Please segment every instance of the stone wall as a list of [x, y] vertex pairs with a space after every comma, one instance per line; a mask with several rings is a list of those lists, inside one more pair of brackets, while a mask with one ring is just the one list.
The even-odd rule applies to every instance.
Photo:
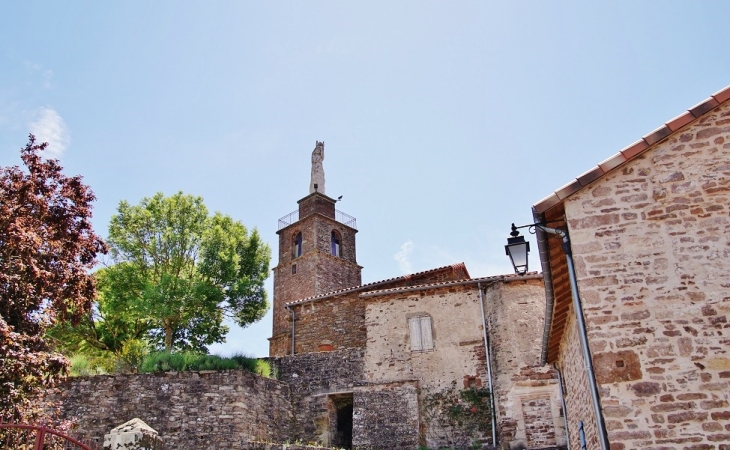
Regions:
[[566, 445], [564, 417], [562, 413], [560, 392], [556, 372], [549, 367], [540, 365], [541, 346], [545, 309], [545, 300], [542, 278], [524, 279], [517, 278], [508, 282], [497, 282], [487, 286], [484, 299], [488, 325], [499, 435], [498, 441], [502, 449], [538, 448]]
[[369, 384], [355, 388], [354, 405], [353, 447], [361, 450], [416, 449], [419, 444], [419, 418], [418, 387], [417, 382], [411, 381], [381, 384]]
[[647, 447], [725, 449], [730, 439], [730, 325], [730, 283], [727, 276], [730, 250], [730, 106], [726, 103], [605, 177], [565, 200], [565, 209], [574, 252], [579, 288], [584, 303], [590, 343], [594, 357], [612, 449]]
[[[579, 437], [579, 421], [583, 421], [586, 441], [591, 448], [599, 448], [596, 419], [591, 395], [577, 326], [575, 316], [571, 315], [566, 326], [566, 330], [561, 343], [561, 351], [558, 364], [562, 371], [566, 394], [565, 399], [567, 411], [566, 418], [570, 440], [575, 445], [580, 442]], [[603, 403], [604, 416], [607, 420], [611, 417], [625, 415], [627, 411], [612, 405]]]
[[296, 354], [335, 350], [358, 347], [365, 347], [366, 338], [365, 321], [365, 299], [360, 298], [358, 292], [351, 293], [293, 306], [296, 317], [295, 340]]
[[[481, 385], [487, 385], [481, 317], [478, 292], [474, 285], [437, 288], [407, 293], [398, 292], [369, 299], [366, 310], [367, 346], [365, 357], [365, 381], [380, 383], [415, 379], [420, 381], [421, 387], [439, 389], [450, 386], [453, 380], [461, 384], [464, 377], [478, 377]], [[412, 351], [410, 346], [408, 318], [415, 315], [426, 315], [431, 317], [431, 328], [434, 347], [432, 351]], [[479, 348], [482, 352], [476, 352], [474, 348]]]
[[60, 387], [63, 417], [77, 420], [78, 427], [75, 431], [87, 441], [101, 443], [105, 434], [115, 427], [134, 418], [140, 418], [159, 433], [166, 447], [183, 450], [216, 449], [244, 449], [249, 440], [283, 441], [287, 439], [292, 417], [288, 386], [278, 381], [261, 377], [242, 370], [103, 376], [71, 378]]
[[324, 445], [329, 445], [334, 433], [331, 417], [334, 400], [329, 396], [347, 393], [353, 393], [357, 384], [362, 380], [364, 348], [354, 348], [329, 352], [309, 353], [269, 359], [276, 369], [279, 380], [289, 385], [294, 414], [292, 418], [291, 438], [307, 443], [314, 442]]
[[[330, 218], [318, 214], [309, 216], [280, 231], [279, 254], [279, 264], [274, 269], [274, 309], [273, 331], [270, 347], [270, 356], [281, 356], [291, 353], [291, 313], [285, 308], [285, 304], [298, 300], [361, 284], [361, 267], [356, 264], [355, 230]], [[301, 231], [303, 238], [303, 254], [293, 259], [291, 250], [293, 237]], [[331, 234], [334, 229], [341, 237], [340, 256], [331, 255], [330, 243]]]

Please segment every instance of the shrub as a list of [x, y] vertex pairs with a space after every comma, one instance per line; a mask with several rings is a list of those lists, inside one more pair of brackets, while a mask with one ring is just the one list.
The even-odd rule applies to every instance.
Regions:
[[139, 370], [140, 373], [146, 373], [176, 371], [220, 370], [243, 369], [266, 377], [270, 377], [270, 367], [268, 362], [249, 357], [242, 355], [236, 355], [230, 358], [226, 358], [216, 355], [211, 355], [189, 352], [168, 353], [163, 351], [151, 353], [145, 356], [142, 360]]
[[87, 376], [92, 375], [105, 374], [106, 372], [102, 366], [98, 364], [94, 359], [82, 354], [77, 354], [70, 358], [69, 375], [72, 376]]

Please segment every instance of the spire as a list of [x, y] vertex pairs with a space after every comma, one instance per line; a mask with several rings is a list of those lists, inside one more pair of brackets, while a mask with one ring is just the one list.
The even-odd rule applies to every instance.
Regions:
[[316, 141], [316, 146], [312, 153], [312, 167], [311, 171], [310, 194], [317, 192], [325, 195], [325, 178], [323, 166], [324, 154], [324, 142]]

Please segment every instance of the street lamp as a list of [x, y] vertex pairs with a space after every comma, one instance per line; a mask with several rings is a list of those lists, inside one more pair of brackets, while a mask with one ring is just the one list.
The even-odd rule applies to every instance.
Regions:
[[517, 227], [513, 224], [508, 243], [505, 247], [506, 253], [510, 258], [517, 274], [524, 275], [527, 271], [527, 255], [529, 251], [529, 242], [525, 242], [524, 237], [519, 236], [518, 228], [526, 228], [539, 230], [545, 233], [557, 235], [562, 239], [562, 248], [565, 254], [574, 312], [576, 316], [576, 320], [585, 366], [596, 421], [599, 444], [602, 450], [609, 450], [609, 443], [601, 407], [597, 381], [590, 351], [582, 304], [580, 299], [569, 237], [566, 230], [547, 227], [541, 223], [536, 223]]
[[530, 249], [529, 242], [526, 242], [523, 236], [521, 236], [514, 223], [512, 225], [511, 237], [508, 239], [508, 243], [505, 247], [506, 254], [509, 256], [515, 271], [518, 275], [525, 275], [528, 270], [528, 254]]

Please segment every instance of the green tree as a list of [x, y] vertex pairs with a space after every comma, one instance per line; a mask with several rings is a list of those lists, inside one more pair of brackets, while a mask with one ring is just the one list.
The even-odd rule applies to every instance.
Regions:
[[95, 265], [97, 253], [107, 251], [104, 243], [93, 231], [91, 225], [91, 204], [95, 198], [91, 190], [83, 184], [80, 176], [70, 177], [63, 175], [59, 161], [52, 159], [45, 160], [40, 156], [47, 144], [36, 145], [34, 136], [30, 135], [29, 142], [20, 154], [26, 170], [17, 166], [0, 168], [0, 422], [15, 421], [30, 421], [44, 416], [37, 399], [65, 374], [68, 361], [60, 354], [53, 351], [44, 335], [46, 329], [56, 323], [78, 323], [90, 310], [96, 287], [88, 271]]
[[110, 223], [108, 242], [114, 264], [99, 273], [99, 299], [97, 336], [107, 338], [109, 350], [117, 349], [128, 339], [137, 339], [142, 328], [155, 347], [167, 350], [191, 350], [204, 351], [207, 345], [223, 341], [228, 330], [222, 320], [227, 316], [244, 327], [262, 318], [268, 308], [264, 283], [269, 271], [270, 249], [255, 229], [250, 234], [242, 223], [220, 213], [210, 215], [201, 198], [179, 193], [169, 197], [159, 193], [133, 206], [122, 200]]

